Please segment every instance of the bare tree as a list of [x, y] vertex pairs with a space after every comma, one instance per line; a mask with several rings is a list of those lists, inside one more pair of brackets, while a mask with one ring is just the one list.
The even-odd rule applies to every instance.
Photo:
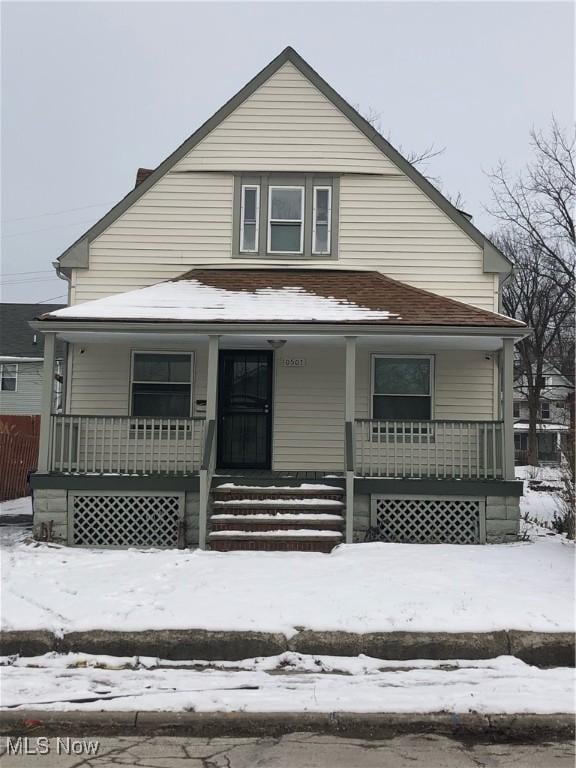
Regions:
[[550, 261], [543, 256], [541, 251], [522, 230], [509, 229], [496, 234], [493, 238], [496, 245], [515, 262], [514, 274], [505, 285], [503, 291], [503, 307], [507, 314], [525, 322], [531, 328], [531, 334], [519, 342], [516, 348], [519, 360], [518, 373], [522, 380], [521, 392], [526, 396], [529, 415], [528, 446], [528, 464], [538, 465], [537, 431], [540, 399], [544, 385], [543, 373], [545, 362], [557, 345], [566, 341], [566, 329], [574, 323], [574, 301], [569, 289], [572, 278], [564, 271], [559, 273], [551, 268]]
[[575, 213], [576, 199], [576, 131], [569, 136], [563, 133], [556, 120], [552, 119], [551, 127], [547, 133], [533, 129], [530, 134], [530, 141], [534, 154], [534, 161], [527, 166], [526, 172], [510, 180], [503, 162], [491, 173], [493, 204], [486, 209], [505, 226], [522, 234], [531, 248], [539, 254], [539, 260], [549, 262], [550, 273], [569, 279], [568, 284], [563, 280], [566, 289], [574, 295], [573, 281], [576, 249]]

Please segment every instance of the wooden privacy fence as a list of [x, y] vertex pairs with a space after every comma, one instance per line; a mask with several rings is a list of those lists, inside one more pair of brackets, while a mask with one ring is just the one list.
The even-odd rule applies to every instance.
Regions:
[[38, 459], [40, 416], [8, 416], [2, 415], [0, 419], [0, 500], [8, 500], [28, 495], [29, 491], [28, 482], [29, 473], [37, 468]]

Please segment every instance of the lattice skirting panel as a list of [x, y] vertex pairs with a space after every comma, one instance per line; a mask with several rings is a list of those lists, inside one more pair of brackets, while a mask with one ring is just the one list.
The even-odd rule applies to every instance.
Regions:
[[76, 546], [111, 547], [154, 547], [169, 548], [178, 546], [179, 538], [179, 530], [184, 514], [184, 494], [136, 493], [103, 493], [97, 494], [80, 493], [69, 495], [69, 543]]
[[371, 520], [373, 539], [389, 542], [422, 543], [476, 544], [485, 542], [485, 500], [478, 498], [423, 496], [372, 496]]

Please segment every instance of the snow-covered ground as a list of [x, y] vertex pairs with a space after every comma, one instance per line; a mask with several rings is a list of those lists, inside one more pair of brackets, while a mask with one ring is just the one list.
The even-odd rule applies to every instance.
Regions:
[[63, 655], [49, 654], [37, 658], [17, 659], [4, 658], [2, 706], [59, 710], [168, 710], [274, 712], [364, 712], [543, 713], [570, 713], [574, 706], [574, 676], [571, 668], [539, 669], [508, 656], [476, 661], [429, 661], [392, 662], [363, 656], [353, 658], [303, 655], [287, 653], [280, 656], [223, 663], [161, 661], [149, 658], [125, 659], [74, 654]]
[[22, 536], [7, 540], [2, 550], [2, 628], [7, 629], [48, 629], [58, 633], [95, 628], [133, 630], [171, 628], [193, 628], [279, 632], [291, 637], [301, 628], [363, 632], [403, 630], [422, 631], [484, 631], [504, 629], [571, 631], [574, 626], [573, 574], [575, 548], [562, 537], [533, 526], [530, 540], [504, 545], [467, 546], [370, 543], [338, 546], [329, 556], [317, 553], [225, 553], [179, 550], [104, 550], [72, 548], [22, 541]]
[[559, 467], [546, 467], [516, 466], [515, 471], [516, 478], [524, 481], [524, 494], [520, 501], [521, 515], [523, 520], [534, 522], [550, 529], [555, 516], [560, 514], [561, 510], [560, 502], [555, 492], [562, 488], [561, 472]]
[[14, 517], [24, 515], [32, 515], [32, 501], [30, 496], [16, 499], [0, 502], [0, 518]]

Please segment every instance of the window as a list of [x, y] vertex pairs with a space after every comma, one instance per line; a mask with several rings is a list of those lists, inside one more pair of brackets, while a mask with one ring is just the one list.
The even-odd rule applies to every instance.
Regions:
[[0, 365], [0, 380], [1, 384], [0, 387], [1, 391], [17, 391], [17, 382], [18, 364], [4, 364], [6, 363]]
[[133, 353], [132, 388], [131, 402], [133, 416], [148, 417], [190, 417], [191, 403], [192, 359], [191, 354], [164, 353], [139, 353]]
[[514, 401], [513, 404], [513, 418], [520, 418], [520, 402], [518, 401]]
[[432, 416], [433, 357], [428, 356], [408, 357], [376, 355], [373, 359], [373, 380], [372, 417], [376, 419], [391, 420], [430, 420]]
[[245, 258], [250, 255], [260, 258], [328, 259], [337, 257], [338, 241], [339, 177], [321, 173], [236, 173], [234, 187], [232, 255], [238, 258]]
[[271, 186], [269, 190], [268, 225], [268, 252], [273, 253], [302, 253], [303, 247], [304, 221], [304, 187]]
[[260, 187], [257, 185], [242, 185], [241, 215], [241, 225], [240, 250], [245, 253], [247, 252], [252, 253], [257, 252], [258, 248], [259, 222], [259, 209]]
[[550, 420], [550, 403], [547, 401], [541, 401], [540, 406], [540, 418], [543, 420]]
[[313, 216], [313, 239], [312, 250], [313, 254], [330, 254], [331, 216], [331, 187], [314, 187]]

